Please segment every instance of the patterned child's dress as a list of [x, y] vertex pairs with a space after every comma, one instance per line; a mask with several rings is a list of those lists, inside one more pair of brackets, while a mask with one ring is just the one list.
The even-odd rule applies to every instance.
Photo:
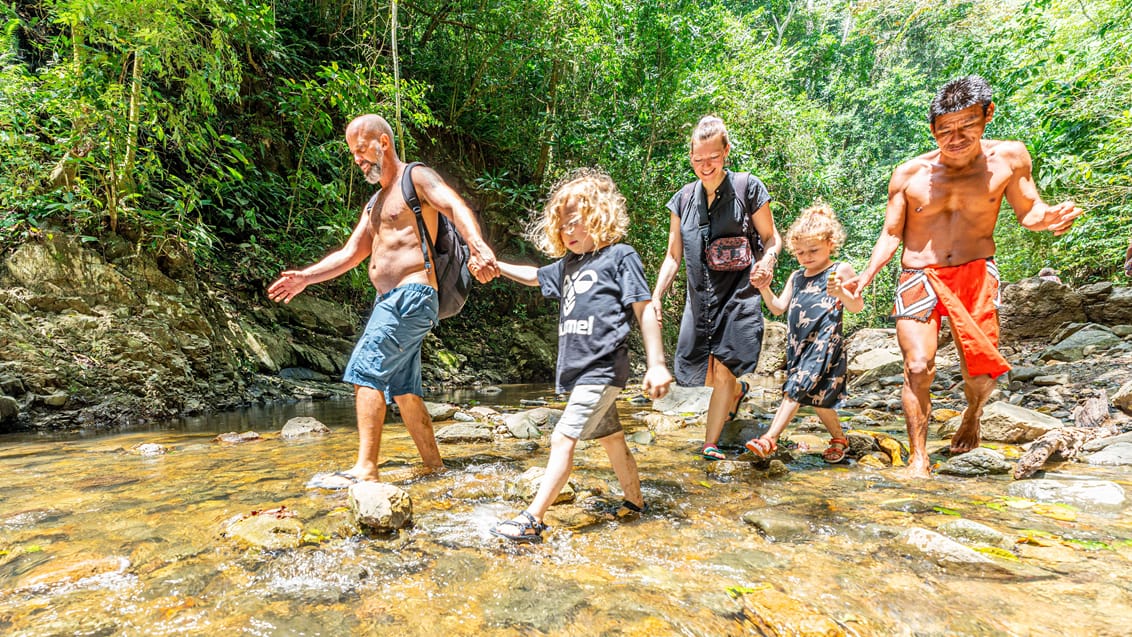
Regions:
[[783, 388], [784, 395], [804, 405], [827, 408], [835, 408], [845, 396], [847, 362], [842, 331], [842, 304], [827, 293], [827, 280], [830, 273], [836, 270], [836, 262], [826, 270], [808, 278], [802, 268], [792, 275], [793, 294], [788, 307], [788, 338], [786, 354], [786, 369], [788, 378]]

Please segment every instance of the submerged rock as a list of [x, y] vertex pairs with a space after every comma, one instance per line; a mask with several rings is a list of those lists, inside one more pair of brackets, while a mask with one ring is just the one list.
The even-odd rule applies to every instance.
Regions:
[[280, 515], [280, 509], [254, 514], [236, 521], [229, 525], [226, 531], [226, 535], [245, 544], [269, 550], [296, 548], [300, 545], [302, 533], [302, 523], [290, 513]]
[[212, 440], [222, 444], [239, 444], [258, 441], [263, 439], [257, 432], [251, 431], [241, 433], [231, 432], [218, 435]]
[[783, 542], [797, 542], [812, 539], [815, 534], [808, 520], [773, 510], [760, 509], [747, 512], [742, 515], [742, 521], [756, 528], [763, 536], [772, 541]]
[[136, 455], [151, 456], [162, 455], [168, 453], [168, 448], [163, 445], [155, 443], [140, 443], [129, 450]]
[[412, 502], [408, 493], [393, 484], [365, 481], [351, 485], [348, 492], [348, 503], [357, 524], [363, 528], [379, 532], [389, 532], [405, 527], [412, 522]]
[[937, 469], [939, 473], [966, 477], [1008, 473], [1013, 469], [1013, 464], [1007, 461], [1001, 453], [987, 448], [979, 447], [969, 452], [951, 457]]
[[1103, 450], [1083, 458], [1086, 463], [1096, 465], [1123, 466], [1132, 465], [1132, 443], [1124, 442], [1119, 442], [1105, 447]]
[[330, 434], [331, 430], [324, 424], [315, 418], [309, 417], [296, 417], [288, 420], [283, 427], [281, 431], [281, 437], [284, 439], [293, 439]]
[[[545, 468], [536, 466], [528, 469], [522, 474], [518, 476], [510, 486], [507, 494], [510, 499], [528, 501], [534, 498], [540, 486], [545, 474]], [[576, 492], [574, 484], [568, 481], [552, 503], [557, 504], [569, 502], [573, 502], [576, 496]]]
[[1014, 544], [1013, 539], [1000, 531], [983, 524], [970, 520], [960, 518], [942, 524], [939, 528], [940, 532], [952, 538], [965, 541], [1008, 549]]
[[1114, 482], [1098, 480], [1070, 480], [1035, 479], [1013, 482], [1008, 489], [1009, 495], [1045, 502], [1068, 504], [1086, 507], [1119, 508], [1125, 503], [1125, 493], [1123, 488]]

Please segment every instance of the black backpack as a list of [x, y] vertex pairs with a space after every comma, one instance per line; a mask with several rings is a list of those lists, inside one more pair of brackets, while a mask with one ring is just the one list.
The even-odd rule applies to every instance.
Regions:
[[[438, 318], [443, 319], [456, 315], [462, 310], [470, 290], [472, 277], [468, 267], [470, 251], [465, 241], [449, 218], [438, 212], [437, 217], [437, 236], [435, 242], [429, 234], [423, 218], [421, 205], [411, 177], [411, 170], [421, 162], [413, 162], [405, 166], [401, 181], [402, 196], [415, 215], [421, 240], [421, 246], [426, 272], [435, 267], [438, 296]], [[368, 212], [376, 200], [376, 193], [367, 207]]]

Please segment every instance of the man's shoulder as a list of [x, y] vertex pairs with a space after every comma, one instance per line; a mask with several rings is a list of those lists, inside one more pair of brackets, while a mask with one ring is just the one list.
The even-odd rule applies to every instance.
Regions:
[[921, 174], [930, 173], [933, 166], [938, 160], [939, 150], [927, 152], [902, 163], [893, 171], [893, 180], [906, 182]]
[[1024, 143], [1014, 140], [993, 140], [987, 139], [982, 141], [984, 152], [989, 159], [1001, 159], [1012, 162], [1020, 160], [1026, 160], [1030, 157], [1029, 152]]

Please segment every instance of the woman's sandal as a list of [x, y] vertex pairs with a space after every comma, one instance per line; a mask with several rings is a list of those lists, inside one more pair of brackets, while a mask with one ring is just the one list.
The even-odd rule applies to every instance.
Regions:
[[840, 463], [845, 457], [849, 448], [849, 441], [845, 438], [835, 438], [830, 439], [829, 447], [822, 453], [823, 460], [828, 463], [833, 464]]
[[744, 381], [739, 381], [740, 386], [740, 390], [733, 410], [728, 413], [727, 421], [734, 420], [737, 416], [742, 402], [746, 397], [750, 389], [750, 385]]
[[776, 441], [761, 437], [752, 439], [745, 443], [745, 448], [752, 453], [760, 458], [766, 458], [772, 455], [777, 449]]
[[623, 500], [618, 510], [616, 511], [615, 516], [618, 520], [630, 520], [635, 519], [645, 512], [648, 508], [647, 504], [643, 504], [639, 506], [627, 500]]
[[[525, 509], [519, 516], [525, 517], [526, 521], [515, 519], [505, 521], [500, 523], [490, 530], [490, 534], [518, 543], [525, 543], [542, 542], [542, 532], [548, 528], [545, 524], [539, 522]], [[513, 527], [515, 531], [507, 532], [507, 527]]]
[[701, 449], [700, 453], [705, 460], [724, 460], [726, 457], [724, 453], [714, 444], [705, 444]]

